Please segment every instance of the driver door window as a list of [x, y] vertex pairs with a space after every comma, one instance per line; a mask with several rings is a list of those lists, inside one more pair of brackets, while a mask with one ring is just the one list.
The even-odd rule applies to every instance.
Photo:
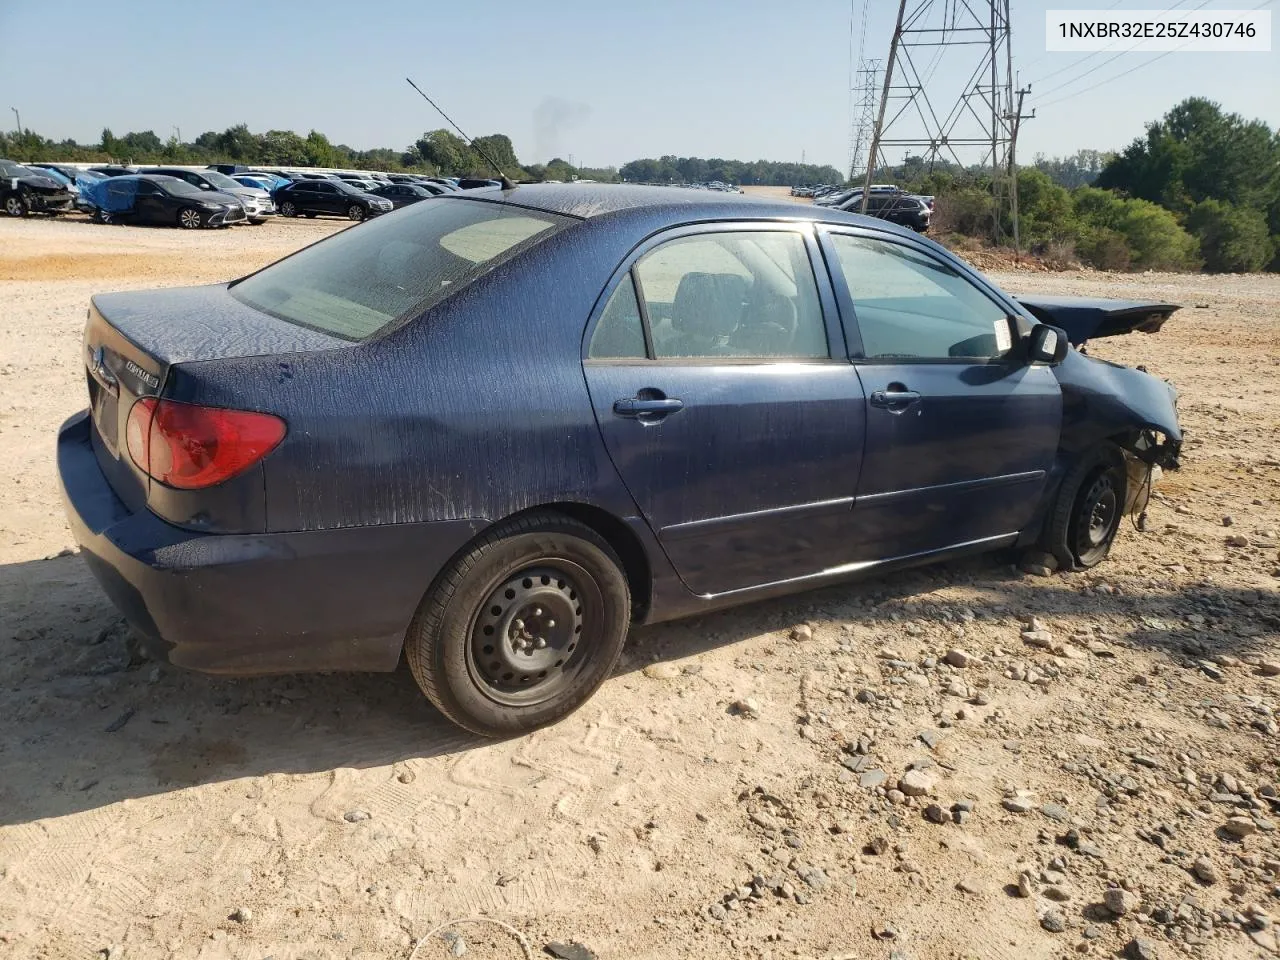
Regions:
[[1005, 310], [946, 263], [900, 244], [858, 236], [832, 235], [832, 243], [852, 299], [866, 359], [899, 362], [951, 360], [977, 362], [1003, 359], [1011, 352], [1013, 341], [1011, 321]]

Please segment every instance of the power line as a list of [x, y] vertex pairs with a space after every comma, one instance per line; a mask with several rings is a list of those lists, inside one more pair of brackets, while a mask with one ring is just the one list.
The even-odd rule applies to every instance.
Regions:
[[[1074, 77], [1058, 84], [1041, 93], [1041, 96], [1047, 96], [1061, 90], [1065, 90], [1073, 84], [1081, 81], [1091, 73], [1095, 73], [1105, 67], [1109, 63], [1113, 63], [1126, 54], [1132, 54], [1133, 51], [1138, 49], [1138, 43], [1126, 50], [1122, 50], [1117, 54], [1113, 54], [1099, 64], [1095, 65]], [[1212, 3], [1213, 0], [1202, 0], [1201, 5], [1195, 6], [1189, 11], [1193, 13], [1197, 10], [1202, 10]], [[1187, 0], [1178, 0], [1178, 4], [1171, 6], [1170, 10], [1175, 10], [1185, 3], [1187, 3]], [[1095, 54], [1101, 54], [1102, 50], [1097, 50]]]
[[[1030, 81], [1031, 84], [1042, 83], [1046, 80], [1061, 73], [1071, 69], [1080, 64], [1097, 56], [1106, 50], [1098, 50], [1076, 59], [1068, 63], [1056, 70], [1042, 76], [1034, 78]], [[1100, 12], [1106, 12], [1113, 9], [1119, 5], [1124, 0], [1116, 0], [1112, 4]]]
[[[1173, 53], [1179, 52], [1197, 41], [1191, 40], [1177, 48], [1161, 53], [1152, 59], [1136, 65], [1111, 77], [1099, 81], [1085, 88], [1048, 102], [1037, 104], [1043, 109], [1066, 101], [1089, 92], [1109, 83], [1122, 78], [1142, 68], [1153, 64]], [[1254, 12], [1270, 5], [1276, 0], [1264, 0], [1264, 2], [1253, 8]], [[1194, 8], [1192, 12], [1203, 8], [1210, 0], [1206, 0], [1199, 7]], [[1062, 89], [1068, 83], [1052, 89]], [[1099, 64], [1099, 68], [1105, 64]]]

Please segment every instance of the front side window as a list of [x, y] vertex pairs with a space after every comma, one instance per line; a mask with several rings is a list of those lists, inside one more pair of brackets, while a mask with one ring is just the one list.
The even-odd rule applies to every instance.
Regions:
[[633, 268], [647, 312], [654, 358], [713, 358], [812, 359], [830, 356], [816, 283], [802, 234], [782, 231], [736, 231], [716, 234], [701, 234], [668, 241], [643, 256]]
[[394, 217], [378, 218], [355, 230], [341, 232], [230, 286], [230, 292], [244, 303], [285, 320], [351, 340], [363, 340], [401, 320], [408, 319], [463, 288], [489, 270], [576, 222], [572, 219], [548, 213], [459, 198], [405, 207]]
[[1005, 357], [1012, 348], [1012, 326], [1006, 311], [949, 264], [902, 245], [863, 237], [832, 235], [832, 242], [852, 299], [867, 360], [991, 360]]

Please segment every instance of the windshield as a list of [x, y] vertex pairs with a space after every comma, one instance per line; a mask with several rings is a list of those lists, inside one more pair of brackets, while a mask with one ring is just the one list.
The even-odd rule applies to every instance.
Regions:
[[363, 340], [400, 320], [414, 316], [465, 286], [501, 262], [533, 246], [575, 221], [552, 214], [490, 203], [459, 199], [405, 207], [403, 211], [333, 236], [232, 285], [231, 293], [248, 305], [282, 319], [350, 340]]
[[219, 190], [238, 189], [242, 186], [229, 177], [217, 171], [209, 170], [202, 171], [202, 175]]

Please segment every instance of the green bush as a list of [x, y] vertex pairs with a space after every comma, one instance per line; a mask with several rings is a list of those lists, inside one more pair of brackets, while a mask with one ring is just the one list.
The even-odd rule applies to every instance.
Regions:
[[1236, 207], [1218, 200], [1206, 200], [1193, 207], [1187, 217], [1186, 227], [1199, 242], [1200, 254], [1208, 270], [1215, 272], [1249, 272], [1261, 270], [1271, 260], [1273, 244], [1264, 214], [1256, 209]]
[[991, 232], [993, 212], [993, 201], [990, 192], [974, 187], [961, 187], [950, 193], [936, 196], [932, 228], [941, 234], [959, 233], [971, 236], [988, 237]]
[[1075, 215], [1079, 225], [1081, 241], [1076, 247], [1086, 262], [1104, 269], [1124, 269], [1113, 265], [1121, 259], [1117, 249], [1117, 237], [1122, 239], [1128, 255], [1128, 267], [1132, 269], [1194, 269], [1198, 264], [1198, 243], [1180, 225], [1172, 212], [1148, 201], [1122, 198], [1107, 190], [1085, 187], [1077, 190], [1074, 196]]

